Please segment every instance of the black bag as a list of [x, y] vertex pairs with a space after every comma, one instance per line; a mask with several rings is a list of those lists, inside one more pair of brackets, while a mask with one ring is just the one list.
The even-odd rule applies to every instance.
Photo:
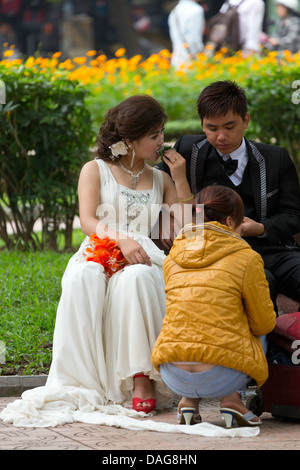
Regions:
[[206, 42], [206, 44], [213, 47], [214, 51], [221, 49], [222, 47], [226, 47], [229, 51], [235, 52], [241, 49], [241, 45], [239, 27], [239, 15], [237, 9], [242, 4], [244, 0], [242, 0], [239, 4], [235, 6], [231, 6], [229, 1], [225, 2], [228, 4], [228, 10], [222, 14], [221, 12], [211, 18], [208, 23], [208, 32]]

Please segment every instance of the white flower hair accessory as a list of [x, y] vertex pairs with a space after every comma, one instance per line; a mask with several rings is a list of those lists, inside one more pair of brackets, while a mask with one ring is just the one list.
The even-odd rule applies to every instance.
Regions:
[[115, 143], [108, 147], [111, 149], [111, 154], [112, 154], [110, 158], [113, 160], [114, 160], [120, 155], [126, 155], [128, 151], [128, 148], [126, 144], [123, 140], [122, 140]]

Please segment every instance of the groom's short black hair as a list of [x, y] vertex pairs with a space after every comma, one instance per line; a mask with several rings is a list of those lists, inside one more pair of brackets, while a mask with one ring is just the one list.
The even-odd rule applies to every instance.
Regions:
[[241, 116], [244, 121], [247, 113], [247, 98], [244, 89], [235, 82], [231, 81], [218, 81], [212, 83], [203, 89], [197, 101], [197, 111], [202, 123], [204, 118], [210, 118], [214, 116], [223, 116], [232, 111], [234, 113]]

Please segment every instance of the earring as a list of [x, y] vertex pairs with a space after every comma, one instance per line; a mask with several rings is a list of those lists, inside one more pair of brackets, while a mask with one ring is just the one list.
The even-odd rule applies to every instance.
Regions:
[[133, 147], [132, 154], [131, 165], [131, 169], [133, 166], [135, 155], [135, 151]]

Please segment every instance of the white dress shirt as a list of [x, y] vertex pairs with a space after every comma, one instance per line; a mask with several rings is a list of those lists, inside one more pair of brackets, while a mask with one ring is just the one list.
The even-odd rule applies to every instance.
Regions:
[[[228, 155], [223, 155], [218, 151], [219, 155], [226, 161], [229, 157], [233, 160], [238, 160], [238, 165], [236, 171], [231, 175], [227, 175], [235, 186], [238, 186], [242, 181], [243, 176], [245, 168], [248, 162], [248, 155], [245, 140], [243, 137], [242, 145], [241, 143], [240, 147]], [[262, 235], [257, 238], [263, 238], [267, 237], [267, 232], [265, 231]]]
[[[243, 137], [242, 143], [239, 148], [234, 151], [230, 154], [230, 156], [233, 160], [238, 160], [238, 166], [236, 170], [232, 175], [228, 176], [235, 186], [239, 185], [241, 183], [243, 176], [245, 168], [248, 162], [248, 158], [245, 140]], [[219, 155], [223, 158], [223, 155], [218, 151]], [[227, 160], [229, 157], [225, 157], [224, 160]]]

